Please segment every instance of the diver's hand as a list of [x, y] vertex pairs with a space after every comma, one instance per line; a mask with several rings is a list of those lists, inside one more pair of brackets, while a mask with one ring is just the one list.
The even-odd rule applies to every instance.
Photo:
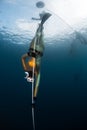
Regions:
[[23, 78], [27, 79], [27, 82], [34, 82], [34, 79], [30, 77], [29, 78], [29, 73], [27, 72], [25, 72], [26, 76]]
[[29, 77], [27, 78], [27, 82], [34, 82], [34, 79]]
[[27, 79], [29, 77], [29, 73], [27, 72], [24, 73], [27, 75], [23, 78]]

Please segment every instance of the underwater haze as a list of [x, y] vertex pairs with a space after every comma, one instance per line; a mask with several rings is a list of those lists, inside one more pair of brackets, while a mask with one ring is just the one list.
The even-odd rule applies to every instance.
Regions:
[[[77, 24], [73, 22], [72, 24], [67, 23], [52, 10], [49, 10], [50, 4], [49, 0], [47, 0], [47, 5], [45, 0], [42, 2], [45, 2], [45, 7], [42, 9], [37, 8], [35, 5], [37, 1], [33, 0], [32, 2], [29, 0], [25, 0], [25, 3], [21, 0], [1, 0], [0, 3], [0, 65], [0, 124], [0, 130], [33, 130], [32, 121], [32, 112], [31, 103], [32, 91], [31, 84], [27, 82], [24, 78], [25, 76], [21, 61], [21, 56], [28, 51], [28, 48], [38, 26], [39, 21], [34, 21], [30, 18], [35, 17], [39, 17], [39, 13], [45, 10], [46, 11], [51, 13], [52, 15], [44, 25], [44, 38], [45, 50], [44, 54], [42, 58], [41, 69], [41, 78], [37, 100], [36, 104], [35, 115], [36, 130], [51, 130], [49, 129], [56, 130], [86, 130], [87, 128], [87, 23], [86, 25], [87, 18], [82, 19]], [[54, 3], [58, 1], [55, 0]]]

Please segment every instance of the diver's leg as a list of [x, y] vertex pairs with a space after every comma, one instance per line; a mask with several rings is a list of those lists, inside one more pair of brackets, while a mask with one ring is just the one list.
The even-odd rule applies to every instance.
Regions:
[[35, 43], [35, 37], [34, 37], [31, 42], [29, 46], [29, 52], [31, 47], [33, 50]]

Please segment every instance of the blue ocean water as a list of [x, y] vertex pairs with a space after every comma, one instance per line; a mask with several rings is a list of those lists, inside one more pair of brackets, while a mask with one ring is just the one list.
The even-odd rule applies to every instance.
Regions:
[[[45, 45], [45, 50], [44, 55], [42, 59], [41, 72], [41, 79], [35, 112], [36, 130], [47, 130], [51, 129], [55, 130], [63, 130], [67, 129], [68, 130], [81, 129], [83, 130], [87, 128], [87, 70], [86, 66], [87, 66], [86, 57], [87, 53], [86, 50], [87, 46], [85, 45], [81, 45], [76, 48], [77, 50], [74, 55], [70, 55], [69, 51], [69, 47], [65, 46], [68, 41], [63, 41], [62, 46], [60, 42], [59, 46], [54, 40], [55, 44], [49, 45], [50, 46]], [[24, 73], [21, 62], [21, 57], [27, 50], [27, 45], [13, 44], [7, 40], [3, 40], [2, 36], [0, 36], [0, 65], [0, 119], [0, 130], [6, 129], [17, 130], [15, 129], [22, 130], [31, 130], [33, 129], [32, 125], [31, 100], [31, 84], [28, 84], [24, 78]]]

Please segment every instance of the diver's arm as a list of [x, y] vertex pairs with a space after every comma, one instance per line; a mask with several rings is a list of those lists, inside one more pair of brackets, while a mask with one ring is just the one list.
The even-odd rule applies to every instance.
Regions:
[[27, 53], [23, 55], [21, 59], [22, 61], [22, 63], [24, 70], [27, 70], [26, 63], [26, 58], [29, 57]]
[[37, 97], [38, 89], [40, 82], [40, 71], [37, 73], [35, 86], [34, 93], [34, 97]]

